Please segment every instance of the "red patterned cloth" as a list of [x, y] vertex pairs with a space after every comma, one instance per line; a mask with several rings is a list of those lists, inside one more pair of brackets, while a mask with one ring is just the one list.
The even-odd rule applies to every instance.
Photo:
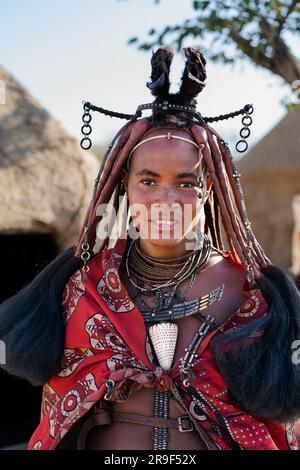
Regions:
[[[209, 333], [201, 343], [197, 352], [201, 359], [193, 369], [194, 378], [190, 379], [190, 387], [186, 388], [180, 379], [179, 360], [167, 374], [154, 364], [152, 353], [143, 318], [120, 280], [118, 270], [126, 245], [126, 234], [123, 233], [114, 246], [97, 254], [88, 261], [89, 269], [87, 281], [83, 283], [83, 273], [80, 268], [70, 278], [65, 287], [62, 301], [66, 326], [65, 347], [59, 370], [43, 387], [40, 423], [29, 441], [28, 450], [54, 450], [69, 430], [108, 391], [105, 382], [108, 378], [115, 382], [111, 398], [118, 401], [124, 401], [139, 388], [157, 386], [162, 390], [172, 389], [176, 391], [200, 434], [209, 444], [209, 449], [230, 450], [237, 448], [244, 450], [299, 450], [292, 425], [286, 425], [263, 419], [254, 418], [244, 410], [238, 408], [230, 402], [227, 386], [215, 365], [210, 346], [210, 342], [214, 335], [233, 327], [238, 327], [263, 315], [268, 315], [268, 307], [259, 289], [250, 289], [246, 281], [243, 289], [248, 298], [238, 310], [232, 314], [222, 326]], [[242, 265], [234, 253], [229, 251], [222, 253], [241, 269]]]

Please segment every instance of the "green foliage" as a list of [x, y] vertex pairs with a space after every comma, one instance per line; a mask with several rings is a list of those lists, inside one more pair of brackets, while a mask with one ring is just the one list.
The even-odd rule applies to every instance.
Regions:
[[[289, 82], [291, 81], [282, 71], [282, 67], [276, 66], [277, 60], [293, 60], [288, 48], [284, 40], [285, 33], [297, 34], [300, 30], [300, 3], [295, 0], [286, 1], [268, 0], [193, 0], [192, 5], [196, 16], [184, 20], [181, 24], [167, 25], [160, 32], [153, 28], [148, 31], [148, 40], [140, 41], [138, 37], [133, 37], [128, 40], [128, 44], [134, 44], [139, 49], [147, 50], [166, 43], [172, 45], [176, 51], [180, 51], [186, 41], [192, 40], [195, 45], [195, 39], [201, 40], [201, 44], [205, 43], [204, 51], [210, 60], [226, 63], [233, 61], [241, 56], [247, 57], [256, 64], [265, 67]], [[229, 56], [228, 49], [234, 49], [237, 54], [233, 56]], [[155, 0], [155, 4], [159, 4], [160, 0]], [[296, 73], [294, 79], [298, 78]]]
[[282, 98], [280, 102], [281, 102], [281, 105], [285, 107], [288, 112], [289, 112], [299, 107], [300, 106], [299, 99], [294, 95], [290, 95]]
[[285, 106], [288, 112], [292, 111], [293, 109], [297, 109], [295, 108], [299, 105], [296, 103], [286, 103]]

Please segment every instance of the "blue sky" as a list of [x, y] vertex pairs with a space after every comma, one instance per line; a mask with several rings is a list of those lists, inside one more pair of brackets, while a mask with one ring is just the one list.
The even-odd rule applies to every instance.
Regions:
[[[191, 0], [161, 0], [161, 4], [155, 5], [154, 0], [59, 0], [14, 0], [2, 1], [0, 9], [1, 20], [0, 39], [0, 52], [1, 62], [66, 129], [79, 140], [80, 136], [82, 100], [88, 100], [97, 105], [120, 112], [133, 113], [138, 104], [152, 101], [153, 97], [145, 84], [149, 80], [151, 52], [137, 51], [135, 47], [126, 44], [129, 37], [136, 35], [145, 39], [147, 32], [152, 26], [159, 30], [167, 24], [179, 23], [193, 14]], [[207, 67], [208, 78], [206, 88], [198, 98], [198, 109], [205, 117], [235, 110], [250, 102], [255, 106], [251, 146], [284, 116], [285, 110], [280, 104], [281, 97], [289, 95], [288, 87], [266, 71], [255, 67], [246, 61], [234, 67], [209, 63]], [[104, 142], [117, 132], [125, 121], [94, 114], [93, 120], [93, 142]], [[176, 91], [184, 64], [184, 55], [176, 53], [171, 70], [172, 92]], [[238, 137], [240, 117], [214, 127], [227, 138]], [[184, 45], [198, 45], [198, 43], [185, 43]]]

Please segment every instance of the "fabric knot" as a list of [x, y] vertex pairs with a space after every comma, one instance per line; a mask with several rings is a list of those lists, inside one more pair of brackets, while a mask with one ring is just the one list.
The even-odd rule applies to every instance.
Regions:
[[170, 376], [160, 367], [159, 366], [154, 369], [155, 383], [156, 386], [159, 391], [167, 391], [171, 389], [172, 380]]

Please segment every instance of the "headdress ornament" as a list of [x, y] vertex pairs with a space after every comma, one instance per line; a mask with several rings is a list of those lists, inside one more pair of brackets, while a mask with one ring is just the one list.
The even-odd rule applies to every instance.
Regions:
[[[210, 233], [214, 247], [224, 249], [220, 227], [220, 214], [230, 248], [234, 250], [248, 272], [248, 280], [251, 285], [261, 276], [261, 269], [271, 263], [253, 234], [247, 213], [238, 173], [227, 143], [222, 138], [209, 124], [241, 115], [243, 127], [240, 132], [240, 139], [236, 145], [237, 151], [244, 152], [248, 147], [247, 139], [250, 135], [250, 128], [252, 121], [253, 105], [249, 104], [236, 111], [213, 117], [204, 117], [196, 108], [197, 102], [195, 98], [204, 88], [206, 76], [205, 59], [201, 51], [194, 47], [184, 48], [186, 60], [179, 90], [176, 94], [169, 93], [169, 73], [173, 55], [172, 49], [168, 46], [162, 46], [152, 54], [151, 62], [152, 68], [151, 81], [146, 84], [155, 98], [153, 102], [138, 105], [134, 114], [125, 114], [98, 107], [87, 101], [83, 102], [82, 133], [81, 148], [88, 150], [91, 146], [91, 128], [92, 111], [127, 120], [126, 124], [119, 130], [105, 152], [95, 183], [92, 199], [83, 224], [75, 250], [75, 256], [81, 257], [84, 262], [84, 270], [88, 271], [87, 261], [92, 253], [108, 246], [111, 240], [110, 234], [103, 240], [100, 249], [96, 242], [96, 230], [103, 217], [98, 212], [99, 207], [111, 202], [115, 210], [120, 211], [118, 198], [123, 193], [121, 172], [126, 166], [133, 151], [145, 142], [153, 138], [186, 139], [174, 132], [174, 128], [186, 131], [188, 142], [199, 148], [199, 153], [203, 154], [207, 169], [213, 180], [213, 185], [204, 207], [206, 218], [204, 233]], [[150, 137], [146, 135], [150, 130], [167, 128], [165, 133]], [[152, 115], [142, 118], [142, 112], [152, 109]]]

